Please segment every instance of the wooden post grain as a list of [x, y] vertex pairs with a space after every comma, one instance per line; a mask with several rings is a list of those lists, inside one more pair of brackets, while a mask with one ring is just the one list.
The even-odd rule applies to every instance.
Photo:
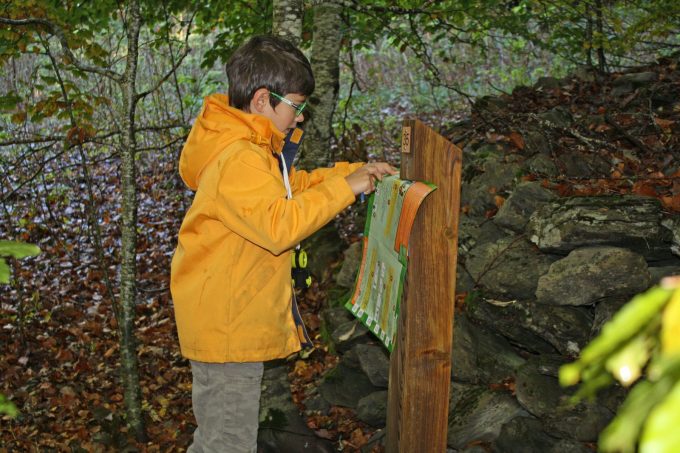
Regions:
[[401, 178], [430, 182], [439, 188], [426, 198], [415, 219], [409, 242], [409, 259], [406, 283], [400, 311], [396, 346], [390, 360], [386, 452], [391, 453], [438, 453], [446, 450], [454, 307], [462, 151], [418, 120], [406, 120], [403, 127], [401, 166]]

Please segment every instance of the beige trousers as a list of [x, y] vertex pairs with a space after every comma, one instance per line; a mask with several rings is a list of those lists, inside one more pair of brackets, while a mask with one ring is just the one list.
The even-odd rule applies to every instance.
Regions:
[[193, 442], [187, 453], [255, 453], [257, 449], [258, 417], [263, 369], [263, 363], [207, 363], [191, 361], [193, 379], [192, 396], [192, 406], [198, 426], [194, 433]]

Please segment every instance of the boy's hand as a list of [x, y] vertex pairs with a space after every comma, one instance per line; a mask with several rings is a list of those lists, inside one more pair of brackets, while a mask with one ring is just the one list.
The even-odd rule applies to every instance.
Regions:
[[356, 196], [362, 193], [369, 194], [375, 190], [374, 180], [382, 180], [383, 175], [393, 175], [398, 173], [397, 169], [386, 163], [381, 162], [367, 164], [361, 167], [349, 175], [345, 178], [355, 195]]

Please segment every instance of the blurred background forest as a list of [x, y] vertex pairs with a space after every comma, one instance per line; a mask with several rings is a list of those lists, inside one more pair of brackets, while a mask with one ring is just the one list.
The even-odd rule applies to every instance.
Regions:
[[[317, 89], [311, 99], [307, 138], [298, 166], [315, 167], [336, 160], [386, 160], [398, 166], [401, 124], [405, 117], [417, 117], [462, 147], [471, 134], [459, 131], [468, 120], [474, 102], [487, 95], [507, 94], [547, 76], [559, 78], [579, 71], [604, 76], [651, 64], [680, 50], [680, 8], [676, 0], [552, 0], [326, 1], [322, 0], [88, 1], [4, 0], [0, 6], [0, 188], [0, 239], [37, 244], [40, 256], [18, 261], [7, 251], [8, 283], [0, 288], [0, 375], [0, 411], [10, 399], [21, 411], [15, 419], [3, 416], [0, 442], [18, 449], [94, 450], [105, 445], [132, 445], [121, 439], [132, 436], [153, 452], [187, 444], [192, 428], [188, 368], [177, 352], [168, 286], [169, 266], [179, 225], [192, 196], [176, 174], [179, 152], [206, 95], [227, 90], [223, 65], [235, 48], [252, 35], [270, 33], [285, 36], [298, 44], [310, 58], [317, 78]], [[349, 242], [363, 228], [359, 224], [342, 236]], [[353, 424], [349, 433], [359, 437], [363, 432]]]

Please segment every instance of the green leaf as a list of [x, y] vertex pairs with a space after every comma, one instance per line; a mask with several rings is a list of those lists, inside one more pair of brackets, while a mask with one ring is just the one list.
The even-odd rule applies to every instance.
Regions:
[[35, 256], [40, 253], [40, 249], [38, 246], [17, 241], [0, 240], [0, 256], [4, 257], [9, 256], [19, 259], [31, 256]]
[[12, 402], [7, 399], [4, 395], [0, 394], [0, 414], [7, 414], [11, 419], [17, 416], [19, 412], [18, 411]]
[[621, 349], [609, 357], [606, 362], [605, 366], [608, 371], [615, 376], [618, 381], [624, 386], [628, 386], [639, 378], [642, 372], [642, 369], [649, 359], [651, 346], [653, 345], [653, 341], [645, 331], [630, 341]]
[[10, 275], [10, 269], [4, 258], [0, 258], [0, 284], [7, 284], [9, 283]]
[[587, 363], [601, 359], [611, 354], [651, 322], [668, 301], [673, 291], [659, 287], [654, 287], [646, 292], [636, 296], [617, 313], [603, 328], [601, 334], [583, 349], [580, 361]]
[[[626, 399], [619, 409], [617, 415], [601, 434], [599, 444], [601, 451], [615, 453], [634, 453], [638, 437], [650, 413], [664, 401], [671, 390], [677, 385], [680, 378], [680, 355], [671, 359], [663, 360], [663, 366], [660, 366], [661, 372], [655, 381], [642, 381], [633, 387]], [[676, 405], [675, 411], [679, 411]]]
[[0, 112], [7, 112], [12, 111], [16, 109], [18, 103], [21, 102], [21, 98], [15, 93], [8, 93], [10, 94], [0, 96]]
[[640, 453], [671, 453], [675, 451], [680, 444], [680, 432], [677, 428], [680, 424], [680, 382], [677, 382], [665, 400], [656, 407], [651, 413], [644, 426], [640, 444]]

